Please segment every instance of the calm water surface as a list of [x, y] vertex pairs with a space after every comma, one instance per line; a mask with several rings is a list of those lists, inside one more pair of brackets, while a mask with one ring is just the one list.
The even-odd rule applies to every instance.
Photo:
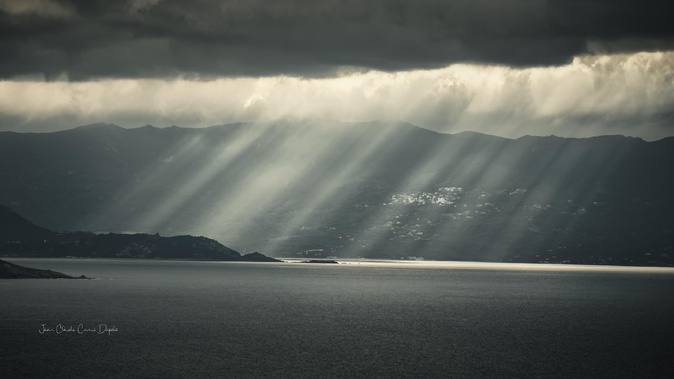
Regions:
[[[0, 280], [0, 378], [120, 377], [169, 378], [216, 377], [323, 378], [327, 377], [522, 378], [674, 378], [674, 270], [621, 268], [449, 263], [372, 263], [350, 262], [341, 265], [105, 260], [8, 259], [16, 264], [97, 278], [93, 280]], [[98, 334], [101, 323], [114, 331]], [[75, 331], [55, 332], [58, 324]], [[97, 331], [77, 333], [78, 326]]]

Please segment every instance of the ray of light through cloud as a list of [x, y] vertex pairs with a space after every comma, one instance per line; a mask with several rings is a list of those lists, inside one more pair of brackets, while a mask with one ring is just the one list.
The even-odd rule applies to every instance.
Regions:
[[[391, 143], [398, 129], [382, 125], [379, 132], [373, 140], [369, 141], [365, 149], [349, 153], [349, 158], [345, 166], [339, 167], [331, 167], [325, 164], [316, 165], [321, 171], [329, 170], [328, 176], [320, 175], [315, 172], [306, 172], [302, 177], [294, 177], [293, 180], [299, 183], [315, 183], [314, 190], [309, 193], [310, 197], [304, 199], [304, 203], [302, 207], [283, 228], [291, 234], [309, 224], [324, 225], [325, 215], [321, 215], [321, 210], [326, 208], [330, 204], [344, 204], [348, 193], [347, 184], [366, 163], [381, 153], [384, 146]], [[318, 158], [335, 153], [331, 150], [344, 144], [332, 144], [337, 141], [332, 141], [320, 148], [324, 151], [317, 151]], [[275, 250], [279, 247], [272, 242], [265, 245], [265, 249]], [[308, 145], [311, 150], [316, 147]]]
[[[280, 197], [292, 191], [296, 183], [305, 183], [310, 180], [308, 165], [311, 163], [306, 154], [307, 150], [316, 149], [311, 144], [303, 143], [304, 134], [291, 131], [297, 138], [283, 139], [276, 143], [266, 144], [264, 153], [256, 158], [251, 167], [255, 167], [255, 171], [248, 171], [241, 176], [241, 180], [234, 183], [224, 196], [216, 197], [215, 203], [210, 214], [202, 215], [195, 223], [195, 228], [214, 235], [220, 234], [224, 232], [236, 236], [244, 232], [251, 227], [249, 222], [252, 215], [266, 215], [275, 208]], [[259, 124], [251, 126], [255, 131], [256, 143], [260, 142], [265, 139], [274, 142], [275, 126], [270, 124]]]
[[[210, 184], [216, 176], [225, 172], [232, 163], [259, 138], [261, 131], [248, 130], [244, 133], [240, 132], [231, 135], [228, 141], [217, 150], [215, 156], [210, 156], [205, 159], [203, 165], [191, 168], [191, 175], [177, 183], [172, 191], [162, 201], [160, 206], [152, 209], [144, 214], [139, 223], [142, 229], [151, 230], [165, 220], [173, 216], [179, 209], [199, 195], [197, 194]], [[182, 154], [178, 154], [173, 160], [178, 161], [182, 159]], [[165, 180], [170, 181], [170, 176]]]
[[[99, 225], [103, 224], [117, 213], [127, 211], [132, 211], [150, 202], [152, 196], [157, 196], [154, 188], [158, 182], [160, 182], [170, 169], [170, 163], [174, 160], [179, 161], [183, 158], [191, 155], [199, 146], [202, 141], [202, 136], [194, 136], [187, 139], [181, 139], [179, 143], [172, 147], [170, 155], [161, 157], [142, 169], [136, 179], [132, 181], [118, 191], [115, 195], [113, 204], [106, 205], [97, 211], [95, 217], [89, 222], [93, 225]], [[128, 225], [128, 231], [139, 231], [144, 230], [143, 225], [137, 223], [133, 225]], [[176, 210], [173, 208], [168, 208], [172, 211]], [[155, 212], [160, 211], [158, 208]]]
[[[314, 226], [331, 227], [331, 207], [350, 205], [352, 188], [387, 188], [371, 196], [413, 193], [468, 182], [472, 188], [504, 190], [509, 168], [532, 157], [530, 145], [523, 139], [516, 151], [495, 139], [474, 138], [471, 134], [455, 135], [456, 144], [436, 144], [429, 134], [412, 162], [395, 182], [377, 183], [378, 178], [362, 176], [404, 161], [390, 155], [406, 140], [405, 127], [394, 122], [402, 119], [438, 132], [476, 131], [514, 138], [527, 134], [573, 136], [620, 133], [654, 139], [671, 135], [671, 111], [674, 107], [674, 53], [641, 53], [618, 55], [582, 56], [563, 66], [530, 68], [457, 64], [440, 69], [392, 72], [344, 70], [338, 77], [318, 79], [293, 77], [223, 78], [210, 80], [166, 79], [111, 79], [82, 82], [50, 81], [27, 78], [0, 82], [0, 114], [19, 120], [14, 130], [53, 130], [101, 120], [128, 126], [150, 123], [160, 126], [178, 125], [200, 127], [243, 120], [253, 123], [227, 126], [222, 135], [208, 134], [186, 137], [140, 172], [144, 179], [129, 183], [115, 195], [116, 203], [100, 210], [95, 225], [110, 217], [123, 217], [125, 209], [143, 209], [139, 217], [126, 223], [130, 229], [139, 231], [172, 230], [177, 215], [188, 215], [192, 227], [175, 232], [201, 234], [221, 238], [237, 249], [238, 240], [251, 241], [250, 235], [273, 236], [243, 250], [289, 251], [288, 241]], [[347, 256], [391, 239], [389, 226], [407, 207], [382, 206], [359, 213], [358, 228], [344, 248]], [[543, 178], [550, 169], [566, 179], [595, 151], [566, 151], [562, 145], [531, 168], [530, 177]], [[449, 219], [439, 220], [428, 206], [413, 211], [427, 234], [450, 235], [461, 228], [479, 228], [479, 222], [468, 216], [474, 209], [456, 211], [466, 218], [459, 223]], [[559, 194], [539, 190], [512, 196], [506, 203], [514, 219], [532, 218], [527, 206], [544, 206]], [[493, 259], [528, 236], [517, 224], [503, 221], [492, 238]], [[381, 120], [367, 125], [378, 128], [357, 151], [349, 139], [358, 133], [331, 133], [346, 124], [329, 120], [352, 122]], [[621, 157], [605, 154], [595, 160], [602, 164], [583, 171], [599, 178], [609, 172]], [[190, 215], [193, 202], [209, 204], [209, 212]], [[264, 220], [267, 214], [282, 214], [283, 223], [272, 224]], [[469, 207], [466, 199], [476, 194], [461, 193], [456, 206]], [[352, 186], [356, 180], [370, 180], [369, 187]], [[470, 153], [475, 149], [490, 152], [474, 158]], [[593, 191], [581, 203], [593, 202]], [[295, 127], [284, 128], [285, 119]]]

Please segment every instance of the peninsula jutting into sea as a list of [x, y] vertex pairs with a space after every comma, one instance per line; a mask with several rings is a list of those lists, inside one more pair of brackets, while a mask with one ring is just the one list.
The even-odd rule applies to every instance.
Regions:
[[49, 270], [44, 270], [25, 267], [1, 260], [0, 261], [0, 279], [88, 279], [83, 275], [77, 277], [73, 277], [62, 273]]
[[243, 255], [222, 245], [216, 241], [203, 237], [184, 236], [164, 237], [154, 234], [97, 234], [89, 232], [55, 232], [35, 225], [6, 207], [0, 205], [0, 223], [3, 227], [2, 234], [3, 241], [0, 245], [0, 255], [12, 257], [87, 258], [127, 258], [231, 261], [280, 262], [257, 252]]

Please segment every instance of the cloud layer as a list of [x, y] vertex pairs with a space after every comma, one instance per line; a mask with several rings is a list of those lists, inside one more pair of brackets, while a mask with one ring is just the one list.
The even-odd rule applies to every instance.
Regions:
[[538, 135], [587, 136], [601, 134], [623, 134], [655, 139], [671, 135], [674, 121], [674, 53], [652, 53], [582, 56], [563, 66], [534, 68], [458, 64], [435, 70], [344, 72], [333, 78], [308, 79], [284, 76], [229, 78], [209, 80], [169, 79], [110, 79], [81, 82], [32, 80], [0, 82], [0, 125], [9, 125], [4, 129], [47, 131], [102, 121], [133, 127], [150, 123], [159, 126], [173, 125], [199, 127], [236, 121], [271, 121], [288, 118], [357, 121], [379, 120], [406, 121], [431, 129], [448, 132], [472, 130], [509, 137], [531, 134]]
[[603, 0], [580, 1], [568, 0], [417, 0], [275, 0], [134, 0], [123, 2], [100, 0], [0, 0], [0, 78], [39, 74], [51, 79], [65, 75], [72, 80], [87, 80], [93, 78], [166, 78], [184, 75], [202, 78], [229, 76], [267, 76], [330, 77], [347, 67], [391, 72], [444, 67], [454, 63], [487, 63], [522, 67], [566, 64], [575, 56], [587, 53], [615, 53], [674, 49], [674, 27], [663, 1]]

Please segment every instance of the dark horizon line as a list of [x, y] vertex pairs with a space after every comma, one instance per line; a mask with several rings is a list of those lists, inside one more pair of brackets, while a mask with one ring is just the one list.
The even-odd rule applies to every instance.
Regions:
[[137, 130], [145, 128], [160, 129], [160, 130], [169, 129], [209, 129], [234, 126], [239, 125], [270, 125], [288, 123], [292, 122], [307, 123], [313, 122], [352, 125], [378, 124], [385, 125], [403, 125], [423, 130], [428, 132], [445, 135], [451, 135], [472, 134], [498, 138], [509, 140], [517, 140], [525, 138], [558, 138], [572, 140], [581, 140], [597, 138], [616, 137], [640, 140], [647, 143], [658, 142], [665, 140], [674, 139], [674, 135], [652, 140], [647, 140], [641, 137], [621, 134], [602, 134], [594, 136], [584, 137], [566, 137], [553, 134], [545, 135], [541, 135], [525, 134], [518, 137], [508, 137], [480, 132], [471, 130], [466, 130], [455, 132], [445, 132], [434, 130], [405, 121], [383, 121], [379, 120], [359, 121], [345, 121], [321, 119], [300, 119], [285, 118], [273, 121], [236, 121], [200, 127], [196, 126], [179, 126], [175, 125], [165, 126], [156, 126], [149, 124], [133, 127], [127, 127], [105, 122], [96, 122], [72, 127], [65, 129], [50, 131], [30, 131], [0, 130], [0, 134], [6, 133], [15, 134], [51, 134], [67, 132], [91, 128], [115, 128], [127, 130]]

